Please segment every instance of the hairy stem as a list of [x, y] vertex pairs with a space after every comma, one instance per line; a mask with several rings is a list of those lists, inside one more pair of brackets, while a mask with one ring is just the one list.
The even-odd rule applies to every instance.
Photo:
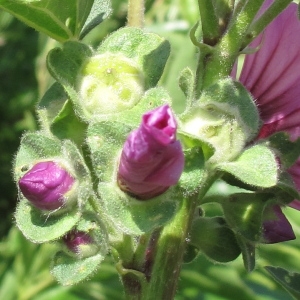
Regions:
[[144, 25], [144, 13], [145, 7], [144, 0], [128, 0], [128, 21], [127, 25], [131, 27], [133, 27], [142, 28]]

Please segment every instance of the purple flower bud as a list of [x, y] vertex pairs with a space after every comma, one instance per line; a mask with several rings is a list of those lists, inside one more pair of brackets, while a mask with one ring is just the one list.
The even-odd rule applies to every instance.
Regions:
[[63, 205], [65, 201], [64, 195], [70, 190], [74, 182], [73, 177], [63, 168], [59, 164], [52, 161], [46, 161], [35, 164], [19, 181], [19, 186], [21, 191], [26, 198], [36, 207], [43, 210], [53, 210], [57, 209]]
[[[83, 248], [84, 248], [84, 246], [92, 245], [93, 244], [93, 240], [91, 236], [86, 232], [73, 230], [68, 233], [68, 234], [64, 236], [63, 241], [64, 243], [71, 252], [77, 255], [81, 255], [82, 257], [83, 252], [85, 252]], [[89, 248], [90, 247], [85, 247], [85, 248]]]
[[280, 206], [276, 205], [268, 209], [270, 214], [270, 211], [273, 215], [272, 219], [264, 221], [263, 224], [263, 242], [269, 244], [277, 243], [295, 239], [296, 238], [291, 225], [285, 216], [282, 212]]
[[120, 161], [118, 176], [118, 184], [121, 189], [139, 199], [146, 200], [159, 195], [166, 191], [169, 187], [177, 183], [183, 170], [184, 164], [184, 157], [180, 143], [176, 138], [176, 134], [177, 124], [169, 106], [164, 105], [144, 114], [142, 118], [142, 122], [139, 128], [130, 133], [124, 145]]

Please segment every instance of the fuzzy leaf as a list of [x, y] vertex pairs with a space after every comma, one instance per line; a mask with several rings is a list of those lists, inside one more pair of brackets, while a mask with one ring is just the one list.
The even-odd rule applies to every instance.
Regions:
[[218, 169], [225, 172], [232, 174], [236, 178], [241, 181], [249, 185], [257, 187], [267, 188], [275, 186], [277, 182], [278, 176], [277, 165], [276, 158], [272, 151], [267, 147], [263, 145], [256, 145], [252, 147], [245, 150], [235, 161], [222, 163], [218, 165]]
[[85, 279], [93, 274], [99, 267], [101, 262], [104, 260], [105, 256], [101, 253], [97, 254], [97, 255], [82, 259], [77, 259], [69, 256], [63, 252], [58, 252], [53, 259], [51, 269], [51, 273], [56, 279], [59, 283], [65, 286], [73, 285]]
[[71, 211], [67, 213], [57, 215], [49, 214], [44, 214], [39, 210], [30, 205], [28, 201], [22, 198], [18, 204], [15, 216], [17, 226], [21, 230], [25, 237], [33, 242], [38, 243], [42, 243], [51, 241], [55, 240], [59, 238], [65, 234], [79, 221], [81, 214], [75, 210]]
[[98, 189], [101, 199], [102, 208], [107, 216], [118, 229], [127, 234], [134, 235], [140, 235], [144, 233], [149, 232], [167, 223], [173, 216], [176, 210], [177, 204], [176, 198], [171, 188], [163, 194], [150, 200], [140, 201], [137, 200], [128, 196], [119, 189], [118, 186], [112, 184], [100, 183]]

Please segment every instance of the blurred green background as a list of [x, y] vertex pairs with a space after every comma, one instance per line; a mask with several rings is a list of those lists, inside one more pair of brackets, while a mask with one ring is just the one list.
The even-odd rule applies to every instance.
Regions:
[[[27, 241], [15, 227], [13, 215], [17, 200], [17, 193], [11, 170], [13, 158], [19, 146], [19, 140], [23, 132], [37, 129], [34, 107], [51, 82], [45, 66], [45, 57], [48, 51], [55, 46], [55, 42], [27, 27], [7, 13], [0, 11], [0, 154], [0, 261], [0, 299], [9, 300], [68, 300], [91, 299], [115, 300], [123, 299], [122, 289], [115, 269], [108, 259], [103, 263], [98, 273], [90, 280], [72, 287], [61, 287], [55, 283], [49, 271], [49, 266], [53, 252], [53, 245], [35, 245]], [[257, 270], [248, 275], [244, 270], [241, 258], [230, 264], [219, 265], [209, 262], [203, 255], [191, 263], [183, 266], [176, 300], [288, 300], [293, 299], [269, 277], [262, 267], [268, 265], [279, 266], [300, 272], [300, 244], [298, 240], [275, 245], [260, 246], [257, 262]], [[189, 39], [189, 30], [198, 20], [197, 0], [147, 0], [146, 30], [157, 33], [167, 38], [172, 46], [172, 52], [163, 77], [160, 83], [170, 92], [175, 104], [175, 109], [182, 110], [184, 97], [178, 86], [179, 73], [186, 65], [195, 68], [196, 51]], [[126, 0], [113, 0], [114, 13], [111, 18], [94, 30], [85, 38], [86, 42], [96, 47], [106, 35], [126, 24]], [[296, 234], [300, 239], [300, 220], [298, 212], [291, 209], [285, 209]], [[214, 208], [207, 207], [207, 213], [215, 213]], [[216, 192], [222, 193], [222, 186], [218, 186]]]

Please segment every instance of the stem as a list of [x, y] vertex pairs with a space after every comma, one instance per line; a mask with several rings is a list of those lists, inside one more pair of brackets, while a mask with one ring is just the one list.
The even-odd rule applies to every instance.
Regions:
[[264, 0], [249, 0], [230, 25], [227, 31], [215, 48], [215, 51], [211, 57], [204, 62], [205, 66], [203, 71], [204, 75], [202, 86], [203, 89], [213, 84], [219, 80], [219, 79], [227, 77], [231, 71], [235, 61], [239, 54], [242, 49], [242, 45], [248, 29], [253, 20], [254, 19]]
[[201, 200], [218, 176], [214, 173], [210, 176], [206, 175], [205, 179], [202, 181], [199, 193], [192, 196], [183, 198], [181, 205], [173, 220], [164, 227], [153, 232], [149, 241], [148, 246], [144, 254], [144, 266], [143, 270], [139, 270], [133, 265], [131, 270], [119, 269], [125, 289], [126, 299], [136, 300], [149, 300], [158, 299], [171, 300], [174, 298], [183, 258], [195, 210], [199, 202], [199, 196]]
[[217, 17], [215, 13], [214, 7], [212, 1], [208, 1], [198, 0], [198, 4], [201, 18], [202, 32], [203, 38], [203, 42], [209, 45], [214, 45], [217, 43], [220, 36], [220, 30]]
[[128, 21], [127, 26], [141, 28], [144, 26], [144, 8], [145, 10], [144, 0], [128, 0]]

